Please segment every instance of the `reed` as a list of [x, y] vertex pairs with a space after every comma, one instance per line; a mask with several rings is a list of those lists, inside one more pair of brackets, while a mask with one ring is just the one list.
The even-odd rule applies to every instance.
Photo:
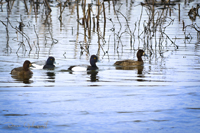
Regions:
[[50, 12], [53, 10], [51, 8], [48, 1], [46, 0], [44, 0], [45, 5]]
[[[59, 14], [58, 18], [60, 22], [60, 26], [66, 25], [65, 18], [69, 16], [67, 16], [62, 14], [66, 14], [67, 5], [71, 4], [75, 10], [72, 10], [71, 15], [76, 15], [77, 24], [77, 28], [72, 27], [72, 35], [74, 32], [74, 28], [76, 31], [76, 44], [80, 45], [80, 49], [88, 54], [93, 35], [98, 37], [97, 43], [98, 47], [97, 53], [99, 54], [101, 50], [104, 55], [108, 53], [110, 49], [104, 50], [106, 43], [108, 47], [112, 37], [114, 45], [114, 51], [122, 50], [125, 45], [123, 41], [122, 42], [123, 38], [128, 36], [130, 41], [129, 42], [130, 49], [135, 50], [141, 47], [148, 50], [152, 55], [156, 49], [162, 50], [168, 45], [173, 45], [177, 49], [178, 47], [173, 39], [172, 40], [165, 30], [174, 23], [174, 19], [170, 19], [171, 13], [175, 9], [170, 5], [174, 4], [169, 0], [163, 1], [159, 3], [154, 0], [149, 1], [141, 4], [142, 7], [140, 13], [140, 17], [136, 20], [134, 22], [130, 22], [130, 19], [128, 15], [122, 12], [121, 8], [123, 4], [122, 4], [115, 0], [105, 1], [96, 0], [96, 3], [90, 4], [92, 3], [86, 4], [86, 0], [77, 0], [73, 2], [67, 0], [64, 2], [57, 1], [58, 5], [53, 8], [58, 8]], [[49, 1], [45, 0], [41, 4], [39, 0], [26, 1], [24, 0], [24, 8], [25, 12], [29, 15], [33, 11], [36, 17], [35, 18], [36, 24], [29, 24], [33, 27], [35, 34], [35, 40], [31, 41], [37, 48], [37, 53], [39, 50], [39, 42], [40, 38], [37, 27], [37, 20], [38, 10], [42, 10], [41, 20], [46, 27], [48, 31], [49, 36], [45, 35], [45, 47], [50, 40], [51, 47], [59, 41], [53, 37], [52, 28], [52, 22], [51, 18], [52, 12]], [[7, 4], [7, 9], [8, 15], [7, 24], [1, 20], [1, 23], [6, 27], [6, 31], [8, 35], [8, 24], [18, 33], [22, 36], [18, 50], [22, 48], [26, 50], [26, 44], [29, 48], [31, 52], [32, 49], [29, 36], [27, 34], [29, 29], [23, 30], [23, 19], [21, 16], [19, 24], [19, 29], [14, 27], [9, 20], [9, 14], [12, 10], [14, 3], [20, 1], [10, 1], [2, 2], [1, 0], [1, 4]], [[186, 27], [184, 22], [182, 19], [183, 27], [184, 32], [188, 26], [192, 28], [199, 34], [199, 29], [197, 25], [187, 25]], [[180, 13], [180, 3], [178, 6], [178, 18], [181, 22]], [[125, 5], [128, 6], [132, 1], [127, 0]], [[143, 20], [144, 15], [142, 14], [147, 14], [147, 19]], [[80, 31], [79, 25], [83, 27], [83, 31]], [[9, 48], [9, 38], [7, 41], [7, 45]], [[138, 45], [135, 44], [135, 40], [138, 40]], [[191, 10], [192, 13], [197, 10], [192, 9]], [[109, 27], [107, 26], [108, 22], [111, 26]], [[109, 28], [111, 32], [106, 32]], [[84, 36], [79, 39], [79, 35]], [[158, 10], [157, 6], [162, 7]], [[114, 14], [114, 16], [110, 16], [110, 14]], [[97, 11], [93, 11], [94, 8]], [[195, 15], [199, 17], [199, 14]]]
[[180, 2], [178, 5], [178, 9], [179, 19], [179, 23], [180, 21]]
[[9, 35], [8, 24], [8, 20], [6, 25], [3, 21], [0, 20], [3, 25], [5, 26], [6, 30], [6, 34], [7, 36], [6, 37], [7, 41], [6, 46], [6, 50], [5, 48], [6, 53], [9, 53], [9, 49], [11, 54], [12, 50], [12, 49], [9, 45]]

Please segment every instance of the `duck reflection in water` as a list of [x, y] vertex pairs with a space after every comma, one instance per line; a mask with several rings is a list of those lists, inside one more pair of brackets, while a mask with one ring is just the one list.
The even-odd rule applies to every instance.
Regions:
[[140, 79], [146, 77], [144, 76], [143, 73], [144, 66], [142, 65], [139, 66], [131, 66], [127, 67], [117, 66], [114, 67], [118, 70], [137, 70], [137, 72], [138, 76], [136, 77], [138, 77], [137, 80], [138, 81], [144, 81], [144, 79]]
[[94, 70], [91, 70], [86, 73], [89, 75], [90, 75], [90, 81], [93, 82], [97, 82], [99, 79], [98, 75], [97, 77], [98, 71]]
[[47, 74], [49, 80], [46, 81], [50, 82], [55, 82], [55, 73], [53, 72], [49, 72], [45, 73]]
[[139, 66], [132, 66], [126, 67], [120, 66], [116, 66], [114, 67], [118, 70], [138, 70], [138, 74], [142, 74], [144, 67], [143, 65]]
[[32, 77], [32, 75], [18, 76], [20, 75], [13, 75], [11, 76], [14, 80], [15, 78], [15, 81], [23, 82], [25, 84], [29, 84], [33, 83], [33, 81], [29, 79], [33, 78]]

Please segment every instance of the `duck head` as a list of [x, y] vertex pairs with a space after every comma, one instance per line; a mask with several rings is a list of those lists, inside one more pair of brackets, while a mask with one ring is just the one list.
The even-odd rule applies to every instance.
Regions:
[[139, 49], [137, 53], [137, 55], [138, 61], [142, 61], [142, 58], [140, 57], [145, 56], [147, 56], [143, 50]]
[[98, 62], [98, 57], [96, 55], [92, 55], [90, 59], [90, 63], [92, 67], [96, 67], [96, 62]]
[[46, 64], [47, 65], [51, 65], [55, 64], [55, 58], [51, 56], [47, 59]]
[[31, 62], [28, 60], [26, 60], [23, 65], [23, 69], [27, 71], [28, 69], [29, 71], [29, 67], [33, 67]]

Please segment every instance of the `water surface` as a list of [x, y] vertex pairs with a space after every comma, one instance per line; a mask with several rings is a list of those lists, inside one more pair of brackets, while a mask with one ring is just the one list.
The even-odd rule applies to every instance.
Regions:
[[[84, 40], [84, 26], [77, 23], [76, 5], [68, 6], [64, 9], [62, 20], [62, 24], [59, 20], [60, 10], [56, 2], [50, 4], [52, 11], [47, 20], [45, 12], [47, 10], [42, 3], [37, 13], [32, 7], [27, 14], [23, 1], [15, 1], [9, 14], [6, 9], [7, 3], [3, 4], [0, 19], [4, 24], [8, 24], [9, 36], [9, 41], [6, 40], [7, 34], [5, 26], [0, 22], [0, 37], [1, 35], [0, 59], [1, 63], [0, 68], [0, 119], [1, 117], [0, 128], [1, 132], [182, 132], [200, 132], [200, 45], [198, 36], [196, 30], [188, 26], [185, 31], [182, 30], [183, 22], [187, 25], [196, 24], [200, 26], [199, 16], [193, 22], [188, 16], [188, 12], [192, 6], [196, 7], [197, 1], [185, 4], [181, 1], [172, 6], [171, 19], [166, 19], [166, 25], [174, 19], [173, 23], [166, 28], [165, 32], [171, 40], [175, 42], [174, 44], [166, 37], [159, 47], [159, 39], [160, 33], [157, 32], [156, 38], [148, 42], [148, 34], [143, 34], [145, 24], [149, 19], [147, 7], [141, 5], [140, 0], [133, 3], [129, 1], [117, 1], [114, 6], [112, 2], [104, 2], [106, 11], [106, 19], [105, 38], [100, 37], [100, 43], [98, 43], [98, 35], [103, 36], [104, 30], [104, 17], [102, 13], [100, 16], [100, 32], [96, 29], [91, 31], [91, 39], [88, 38], [88, 29], [86, 40]], [[145, 64], [141, 67], [134, 67], [130, 70], [118, 69], [113, 65], [115, 61], [126, 59], [136, 59], [137, 48], [144, 49], [149, 56], [143, 58]], [[11, 76], [10, 72], [13, 68], [21, 66], [25, 60], [29, 60], [34, 63], [37, 67], [32, 69], [33, 73], [32, 77], [26, 80], [17, 78]], [[89, 65], [89, 59], [91, 54], [97, 54], [100, 60], [97, 64], [99, 71], [95, 72], [72, 72], [67, 71], [68, 67], [72, 65]], [[13, 27], [18, 26], [22, 19], [25, 26], [23, 29], [30, 40], [31, 50], [27, 41], [24, 41], [25, 47], [19, 47], [23, 37], [7, 23], [7, 16]], [[53, 70], [45, 70], [41, 69], [49, 55], [56, 57], [56, 68]], [[127, 18], [129, 27], [134, 35], [130, 44], [130, 35], [127, 31], [129, 32], [126, 19], [119, 13], [114, 13], [114, 9], [119, 10]], [[178, 5], [180, 2], [181, 8], [181, 21], [178, 20]], [[79, 4], [79, 18], [83, 16], [81, 8], [81, 4]], [[96, 14], [97, 8], [94, 3], [91, 7]], [[154, 7], [158, 13], [162, 12], [161, 7]], [[121, 34], [121, 39], [116, 37]], [[190, 39], [185, 39], [187, 35]], [[134, 33], [135, 25], [136, 23], [136, 29]]]

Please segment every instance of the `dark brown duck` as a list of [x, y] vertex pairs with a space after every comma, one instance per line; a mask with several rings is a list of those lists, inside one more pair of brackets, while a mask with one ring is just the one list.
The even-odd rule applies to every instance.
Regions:
[[137, 61], [133, 60], [129, 60], [128, 58], [128, 60], [116, 61], [114, 64], [114, 65], [119, 66], [124, 66], [122, 67], [131, 66], [136, 66], [143, 65], [142, 55], [143, 56], [147, 56], [143, 50], [139, 49], [137, 53], [137, 58], [138, 60]]
[[11, 73], [12, 75], [23, 76], [31, 75], [34, 73], [28, 68], [33, 65], [32, 64], [30, 61], [26, 60], [23, 65], [23, 67], [20, 67], [12, 69]]

